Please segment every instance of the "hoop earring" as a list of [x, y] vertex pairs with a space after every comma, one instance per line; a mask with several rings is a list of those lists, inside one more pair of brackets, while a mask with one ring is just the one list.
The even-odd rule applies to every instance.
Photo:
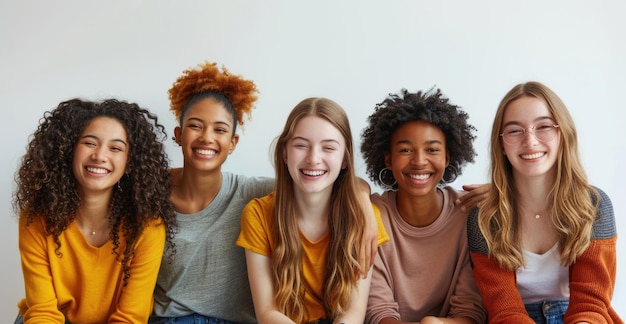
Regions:
[[120, 183], [121, 181], [122, 180], [118, 181], [116, 185], [117, 185], [117, 188], [120, 193], [124, 191], [123, 190]]
[[450, 169], [450, 178], [449, 180], [445, 179], [445, 171], [444, 174], [444, 181], [449, 182], [449, 183], [453, 182], [457, 179], [458, 175], [458, 170], [454, 165], [450, 164], [446, 167], [446, 170]]
[[388, 172], [392, 172], [391, 170], [385, 167], [379, 171], [378, 180], [379, 178], [379, 183], [386, 189], [393, 189], [393, 188], [397, 183], [397, 182], [393, 176], [393, 172], [391, 175], [391, 176], [394, 180], [395, 181], [391, 184], [388, 184], [384, 182], [383, 177], [384, 177], [383, 172], [388, 171]]
[[179, 146], [181, 146], [179, 142], [177, 141], [176, 137], [172, 136], [174, 137], [171, 138], [174, 143]]

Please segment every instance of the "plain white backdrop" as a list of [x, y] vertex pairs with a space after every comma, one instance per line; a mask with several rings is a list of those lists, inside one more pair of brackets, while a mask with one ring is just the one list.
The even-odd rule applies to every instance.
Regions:
[[[59, 102], [76, 96], [94, 100], [113, 97], [136, 102], [156, 113], [171, 135], [176, 122], [169, 110], [167, 91], [183, 70], [207, 60], [223, 64], [232, 72], [254, 80], [261, 92], [253, 117], [242, 132], [240, 143], [223, 168], [241, 174], [274, 176], [269, 157], [269, 143], [278, 134], [290, 109], [307, 96], [324, 96], [335, 100], [347, 110], [357, 139], [376, 103], [400, 89], [425, 90], [437, 87], [456, 104], [464, 107], [478, 131], [475, 144], [478, 155], [474, 164], [468, 165], [454, 185], [488, 182], [488, 139], [493, 116], [500, 99], [515, 84], [530, 80], [542, 81], [560, 95], [573, 114], [579, 133], [581, 155], [590, 181], [607, 192], [613, 201], [618, 229], [618, 275], [613, 304], [622, 317], [626, 317], [626, 192], [624, 186], [626, 158], [624, 100], [626, 85], [626, 2], [620, 0], [606, 1], [423, 1], [419, 0], [403, 1], [174, 1], [158, 0], [68, 1], [3, 0], [0, 4], [0, 105], [3, 115], [0, 129], [4, 152], [0, 162], [0, 230], [1, 244], [0, 322], [12, 322], [17, 311], [16, 303], [24, 296], [17, 240], [17, 221], [11, 205], [15, 173], [28, 139], [46, 110], [54, 108]], [[173, 166], [181, 166], [180, 151], [168, 139], [167, 148]], [[361, 177], [365, 177], [365, 166], [359, 154], [356, 162]]]

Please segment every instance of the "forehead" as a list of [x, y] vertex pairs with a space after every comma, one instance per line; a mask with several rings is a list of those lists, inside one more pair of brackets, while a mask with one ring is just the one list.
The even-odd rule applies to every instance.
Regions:
[[507, 123], [513, 121], [521, 123], [531, 123], [540, 119], [553, 118], [553, 117], [546, 103], [538, 98], [525, 96], [517, 99], [509, 103], [503, 115], [503, 123]]
[[232, 121], [233, 117], [228, 110], [223, 104], [216, 100], [212, 98], [205, 98], [195, 103], [189, 107], [184, 116], [184, 120], [191, 118], [196, 118], [212, 120], [214, 119], [219, 120], [223, 120]]
[[301, 138], [311, 140], [317, 140], [321, 141], [328, 140], [333, 140], [338, 142], [341, 144], [345, 144], [345, 140], [340, 131], [331, 123], [327, 120], [316, 116], [307, 116], [297, 122], [293, 133], [292, 138]]
[[103, 136], [118, 137], [123, 136], [125, 139], [127, 136], [126, 131], [124, 127], [121, 122], [114, 118], [104, 116], [100, 116], [95, 118], [88, 122], [81, 135], [84, 135], [88, 133], [98, 133]]
[[392, 145], [402, 141], [415, 142], [438, 140], [445, 144], [445, 135], [441, 129], [434, 124], [424, 121], [419, 121], [410, 121], [403, 124], [395, 130], [392, 136]]

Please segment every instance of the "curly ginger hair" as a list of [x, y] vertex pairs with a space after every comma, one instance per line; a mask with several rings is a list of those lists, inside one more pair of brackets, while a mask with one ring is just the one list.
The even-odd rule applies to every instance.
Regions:
[[184, 71], [169, 90], [170, 109], [179, 121], [181, 125], [185, 114], [189, 107], [200, 100], [210, 97], [222, 103], [233, 116], [233, 120], [238, 124], [243, 126], [246, 120], [249, 120], [256, 100], [258, 91], [254, 82], [232, 74], [224, 67], [220, 69], [216, 63], [206, 62], [195, 68], [191, 68]]

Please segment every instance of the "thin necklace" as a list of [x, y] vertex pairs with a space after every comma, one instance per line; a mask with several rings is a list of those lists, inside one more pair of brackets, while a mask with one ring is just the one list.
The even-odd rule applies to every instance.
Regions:
[[[535, 219], [539, 220], [541, 217], [541, 212], [532, 212], [531, 213], [529, 209], [520, 204], [520, 207], [527, 212], [529, 212], [531, 214], [535, 214], [534, 217]], [[544, 212], [545, 212], [545, 210], [541, 211]]]

